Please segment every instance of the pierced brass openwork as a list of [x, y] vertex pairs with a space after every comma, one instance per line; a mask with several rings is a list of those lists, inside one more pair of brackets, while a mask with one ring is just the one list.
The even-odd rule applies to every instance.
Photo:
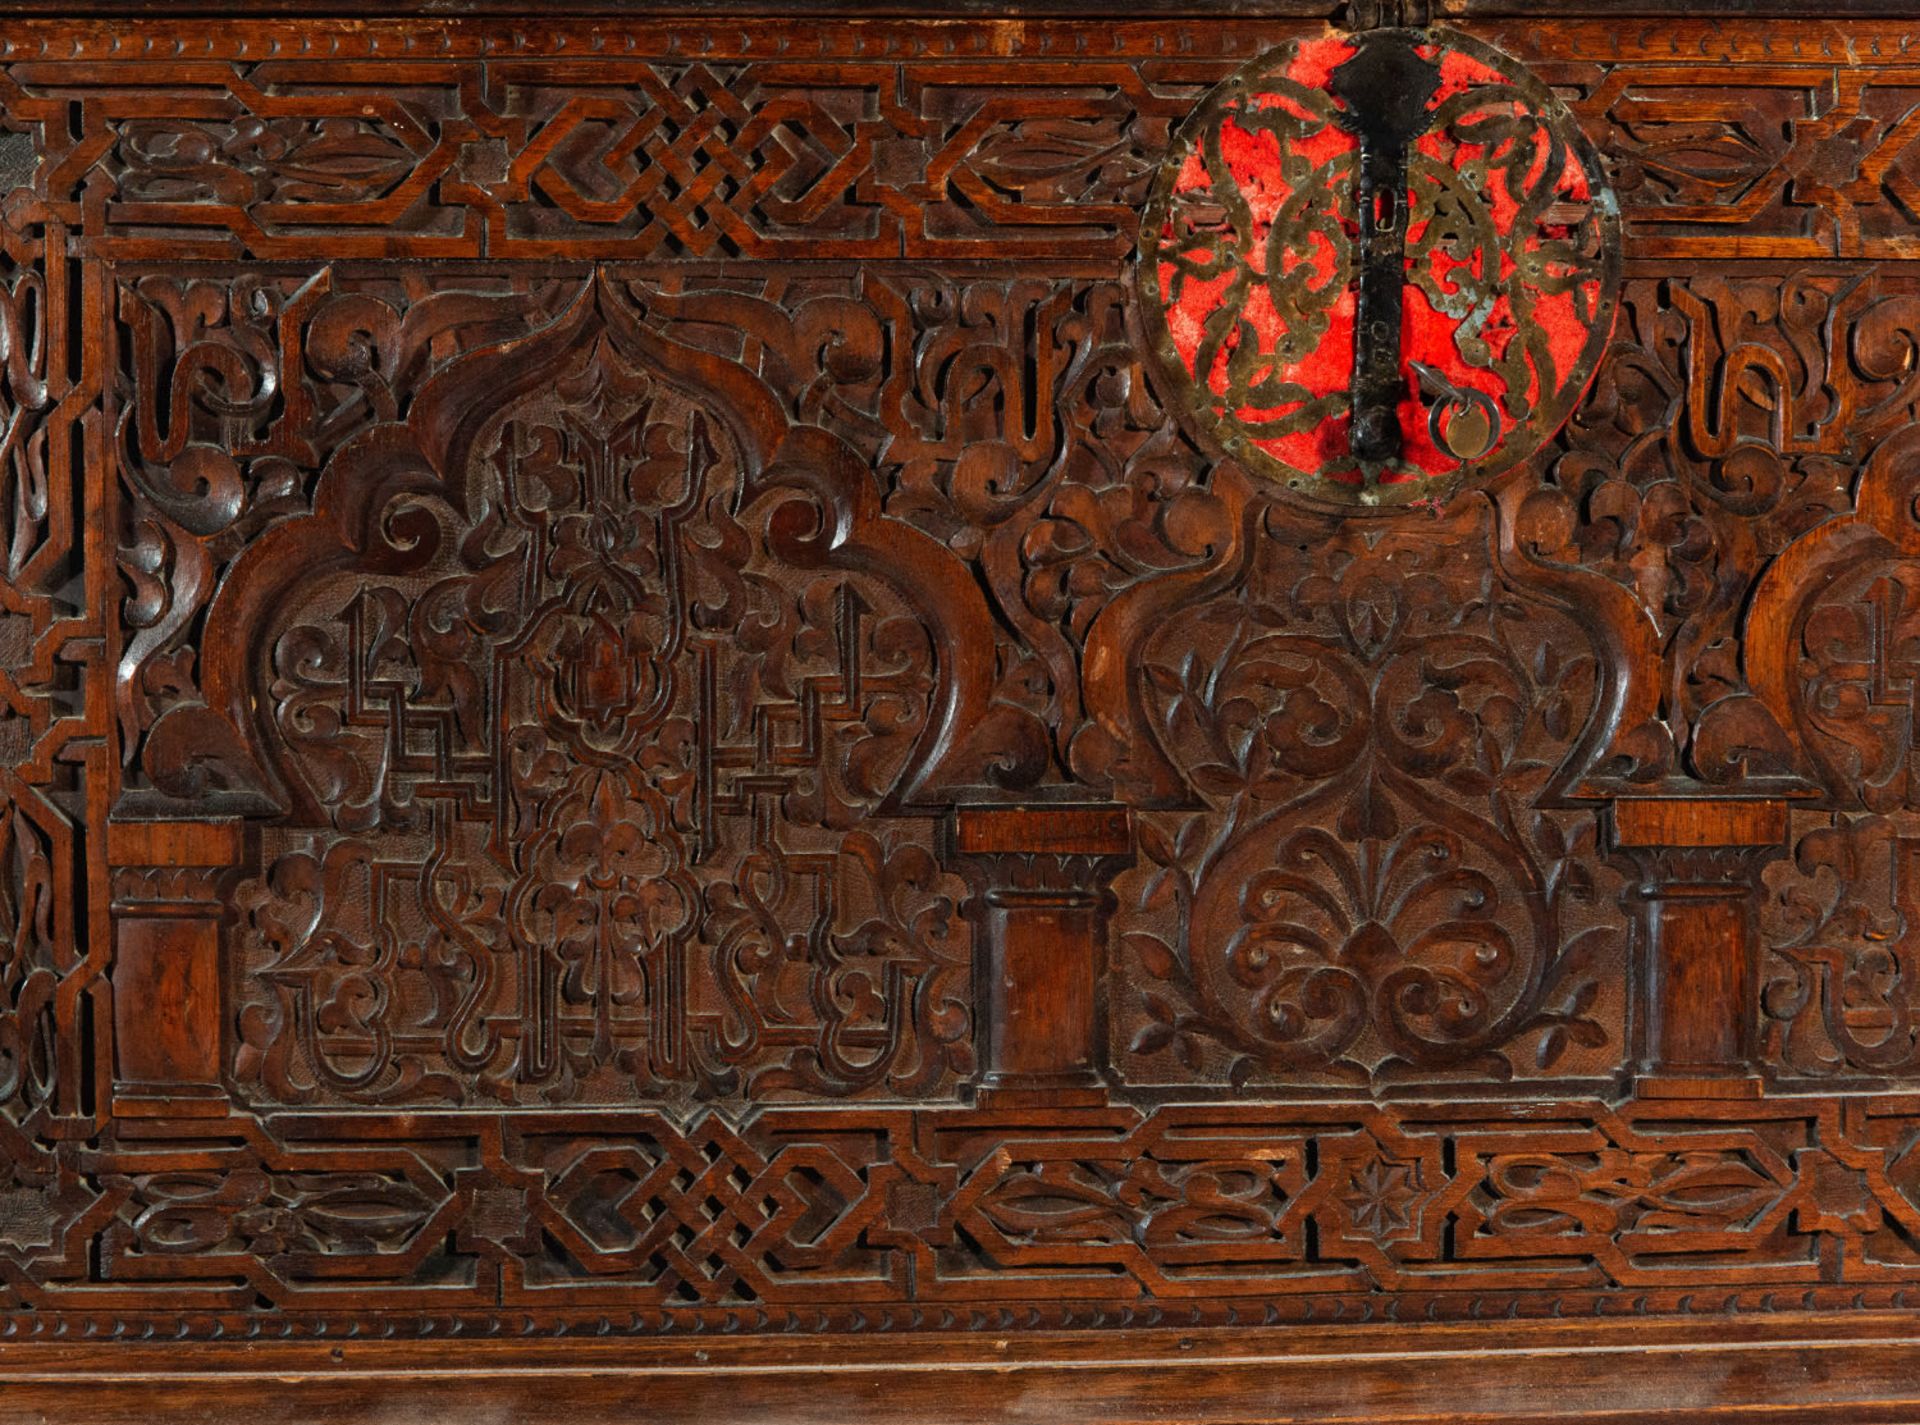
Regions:
[[1211, 92], [1179, 130], [1144, 217], [1138, 273], [1147, 326], [1173, 404], [1224, 452], [1308, 498], [1349, 508], [1390, 507], [1445, 497], [1526, 461], [1563, 423], [1589, 384], [1611, 331], [1620, 266], [1619, 213], [1596, 154], [1561, 101], [1515, 61], [1484, 43], [1444, 30], [1390, 29], [1292, 42], [1268, 52]]

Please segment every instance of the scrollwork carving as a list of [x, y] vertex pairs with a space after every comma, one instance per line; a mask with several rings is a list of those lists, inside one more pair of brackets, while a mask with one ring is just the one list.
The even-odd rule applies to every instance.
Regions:
[[[1280, 19], [603, 23], [21, 23], [0, 34], [0, 1335], [55, 1340], [285, 1339], [927, 1333], [1910, 1309], [1920, 1278], [1911, 858], [1917, 444], [1910, 35], [1869, 20], [1634, 26], [1479, 16], [1470, 24], [1574, 110], [1622, 201], [1628, 268], [1597, 383], [1549, 446], [1484, 489], [1359, 524], [1295, 507], [1182, 425], [1144, 336], [1139, 211], [1200, 98], [1271, 45], [1344, 43]], [[1462, 100], [1414, 160], [1411, 306], [1443, 313], [1504, 422], [1570, 368], [1536, 324], [1580, 288], [1502, 311], [1491, 268], [1579, 257], [1593, 226], [1521, 115], [1467, 114]], [[1347, 150], [1306, 104], [1244, 128], [1323, 147], [1272, 230], [1205, 211], [1237, 183], [1182, 189], [1189, 290], [1257, 270], [1303, 333], [1343, 301]], [[1259, 399], [1270, 373], [1221, 337], [1235, 399]], [[1489, 211], [1512, 201], [1531, 233], [1488, 243]]]
[[1275, 513], [1250, 548], [1244, 581], [1177, 613], [1141, 647], [1137, 669], [1154, 737], [1199, 800], [1201, 811], [1156, 813], [1142, 822], [1143, 868], [1124, 882], [1119, 929], [1129, 974], [1151, 988], [1127, 1017], [1129, 1077], [1224, 1076], [1237, 1085], [1303, 1078], [1363, 1083], [1462, 1070], [1499, 1079], [1550, 1072], [1607, 1073], [1620, 1049], [1620, 1002], [1605, 988], [1620, 966], [1623, 938], [1591, 870], [1591, 825], [1540, 807], [1538, 797], [1584, 726], [1596, 691], [1595, 667], [1552, 615], [1526, 605], [1464, 553], [1486, 537], [1484, 508], [1442, 527], [1339, 542], [1312, 560]]
[[[258, 688], [263, 754], [292, 808], [290, 829], [271, 834], [264, 876], [237, 892], [246, 908], [239, 1075], [271, 1098], [498, 1099], [932, 1091], [967, 1063], [966, 936], [920, 821], [870, 822], [936, 734], [945, 675], [927, 631], [895, 590], [867, 574], [807, 579], [832, 512], [750, 475], [731, 413], [712, 415], [631, 354], [619, 297], [591, 284], [545, 342], [558, 365], [537, 369], [519, 345], [475, 353], [459, 376], [419, 397], [427, 432], [462, 452], [442, 486], [409, 474], [419, 459], [376, 443], [330, 478], [366, 524], [302, 579], [277, 566], [276, 548], [299, 549], [313, 522], [297, 522], [250, 553], [224, 600], [254, 572], [286, 591], [258, 626], [273, 666]], [[524, 394], [481, 405], [502, 377]]]

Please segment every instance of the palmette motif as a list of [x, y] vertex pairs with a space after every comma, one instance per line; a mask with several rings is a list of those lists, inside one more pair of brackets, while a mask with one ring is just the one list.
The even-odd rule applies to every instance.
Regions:
[[[1206, 802], [1201, 813], [1161, 812], [1140, 822], [1144, 866], [1122, 882], [1121, 948], [1144, 996], [1127, 1077], [1161, 1079], [1166, 1049], [1195, 1074], [1224, 1047], [1231, 1083], [1443, 1081], [1463, 1071], [1479, 1083], [1552, 1071], [1604, 1076], [1621, 1064], [1624, 1001], [1605, 988], [1623, 981], [1625, 939], [1608, 870], [1596, 872], [1591, 820], [1540, 809], [1541, 794], [1591, 711], [1597, 677], [1569, 622], [1497, 581], [1483, 512], [1371, 541], [1335, 541], [1308, 556], [1275, 520], [1251, 544], [1244, 579], [1170, 621], [1141, 651], [1151, 732]], [[1477, 587], [1443, 572], [1465, 566], [1483, 571]]]

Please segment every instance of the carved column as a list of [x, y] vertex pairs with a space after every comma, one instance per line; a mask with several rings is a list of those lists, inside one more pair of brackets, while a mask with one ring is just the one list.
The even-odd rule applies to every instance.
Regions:
[[223, 1015], [219, 946], [224, 903], [219, 884], [225, 871], [239, 861], [243, 836], [239, 823], [150, 823], [110, 824], [107, 845], [112, 877], [115, 958], [112, 971], [114, 1018], [113, 1112], [123, 1116], [222, 1116], [228, 1110], [221, 1069]]
[[1755, 898], [1759, 869], [1784, 850], [1788, 811], [1784, 802], [1624, 799], [1613, 804], [1610, 821], [1612, 849], [1630, 872], [1625, 898], [1636, 919], [1641, 991], [1639, 1092], [1642, 1096], [1699, 1098], [1750, 1097], [1760, 1093], [1753, 1060], [1758, 964]]
[[1105, 1098], [1105, 930], [1113, 904], [1110, 880], [1133, 859], [1130, 813], [1115, 805], [1040, 807], [957, 808], [951, 821], [949, 853], [974, 890], [967, 907], [975, 932], [976, 1038], [980, 1057], [978, 1081], [983, 1103], [1095, 1104]]

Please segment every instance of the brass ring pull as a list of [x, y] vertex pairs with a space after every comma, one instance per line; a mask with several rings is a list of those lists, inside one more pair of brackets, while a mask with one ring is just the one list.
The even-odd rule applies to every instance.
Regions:
[[[1463, 464], [1483, 457], [1494, 448], [1502, 435], [1502, 425], [1497, 405], [1486, 393], [1457, 385], [1433, 367], [1413, 360], [1410, 364], [1426, 394], [1432, 398], [1428, 412], [1428, 430], [1435, 447]], [[1463, 443], [1467, 448], [1455, 445], [1455, 435], [1468, 437]], [[1482, 433], [1477, 441], [1471, 438], [1477, 430]]]

